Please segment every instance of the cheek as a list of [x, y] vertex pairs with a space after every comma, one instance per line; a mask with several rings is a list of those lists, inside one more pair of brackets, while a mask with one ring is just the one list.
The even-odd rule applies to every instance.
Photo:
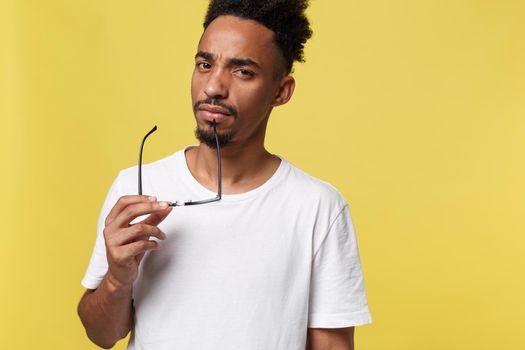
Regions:
[[194, 102], [199, 99], [199, 95], [202, 90], [203, 78], [198, 76], [200, 75], [194, 73], [192, 74], [191, 83], [191, 95]]
[[267, 86], [254, 85], [252, 86], [243, 86], [238, 89], [236, 95], [237, 105], [240, 111], [250, 115], [264, 113], [266, 112], [273, 100], [273, 96], [269, 91]]
[[195, 93], [197, 90], [196, 86], [197, 84], [196, 80], [195, 73], [192, 74], [191, 83], [191, 94], [193, 99], [195, 97]]

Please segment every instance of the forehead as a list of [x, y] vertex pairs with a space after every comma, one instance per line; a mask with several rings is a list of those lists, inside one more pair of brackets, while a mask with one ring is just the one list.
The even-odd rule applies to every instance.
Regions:
[[210, 23], [202, 36], [198, 46], [198, 51], [205, 51], [210, 53], [219, 59], [225, 59], [237, 57], [253, 59], [261, 65], [274, 65], [278, 53], [278, 49], [273, 39], [274, 35], [272, 31], [266, 27], [252, 20], [243, 19], [232, 16], [220, 16]]

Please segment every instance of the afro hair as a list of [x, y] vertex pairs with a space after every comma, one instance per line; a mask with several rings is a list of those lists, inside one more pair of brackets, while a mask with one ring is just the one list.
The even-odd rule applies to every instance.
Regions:
[[303, 49], [306, 42], [312, 35], [312, 31], [308, 20], [304, 13], [308, 5], [308, 0], [212, 0], [209, 5], [204, 24], [205, 30], [211, 22], [218, 17], [224, 15], [230, 15], [245, 19], [253, 20], [263, 25], [273, 31], [275, 44], [281, 49], [285, 62], [286, 75], [292, 71], [294, 61], [304, 62], [304, 56]]

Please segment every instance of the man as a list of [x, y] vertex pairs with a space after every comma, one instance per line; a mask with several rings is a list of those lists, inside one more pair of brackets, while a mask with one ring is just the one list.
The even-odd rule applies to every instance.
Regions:
[[[157, 196], [136, 195], [136, 167], [121, 171], [109, 191], [100, 216], [96, 245], [83, 284], [87, 289], [79, 304], [78, 311], [89, 338], [101, 347], [109, 348], [132, 331], [128, 349], [163, 349], [286, 350], [321, 349], [344, 350], [353, 349], [353, 327], [371, 322], [366, 299], [356, 238], [347, 203], [333, 187], [306, 174], [283, 159], [266, 151], [264, 141], [267, 122], [273, 107], [288, 103], [296, 84], [290, 74], [294, 61], [302, 61], [303, 44], [312, 35], [304, 13], [308, 1], [217, 1], [210, 2], [196, 56], [191, 92], [197, 126], [196, 135], [201, 143], [143, 167], [144, 193]], [[181, 199], [201, 200], [215, 196], [218, 184], [215, 131], [219, 141], [222, 164], [222, 199], [205, 204], [172, 208], [166, 200]]]

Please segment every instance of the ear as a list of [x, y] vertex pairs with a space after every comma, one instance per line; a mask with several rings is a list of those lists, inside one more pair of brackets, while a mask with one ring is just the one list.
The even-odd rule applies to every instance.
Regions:
[[295, 87], [295, 79], [291, 76], [287, 75], [287, 76], [282, 77], [276, 95], [272, 104], [272, 107], [274, 107], [285, 104], [289, 101], [293, 94]]

